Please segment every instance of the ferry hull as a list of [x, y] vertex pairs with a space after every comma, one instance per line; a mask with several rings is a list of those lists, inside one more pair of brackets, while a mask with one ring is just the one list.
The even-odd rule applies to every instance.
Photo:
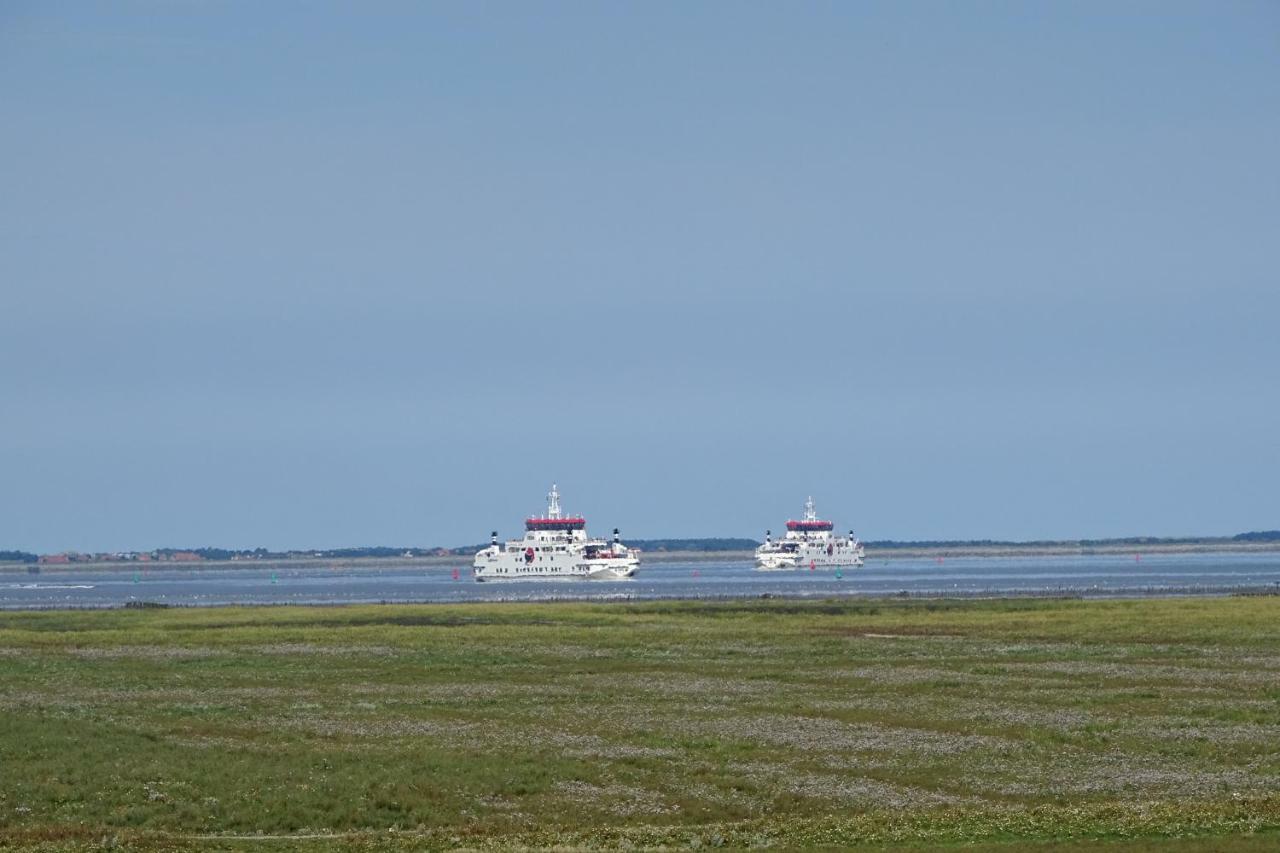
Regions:
[[477, 561], [475, 568], [476, 581], [495, 580], [625, 580], [632, 578], [641, 564], [634, 556], [624, 560], [588, 560], [545, 566], [522, 565], [520, 561], [512, 560]]
[[633, 577], [638, 567], [638, 563], [630, 563], [623, 565], [603, 565], [594, 567], [588, 575], [588, 579], [599, 580], [625, 580]]
[[600, 580], [605, 581], [630, 579], [635, 575], [639, 564], [637, 559], [622, 561], [591, 561], [565, 567], [518, 571], [522, 567], [516, 566], [517, 571], [511, 571], [508, 567], [486, 566], [475, 566], [474, 573], [476, 582], [495, 581]]
[[834, 561], [815, 558], [811, 560], [793, 560], [789, 559], [777, 560], [757, 558], [755, 570], [764, 572], [776, 571], [823, 570], [832, 570], [840, 568], [860, 568], [863, 564], [863, 559]]

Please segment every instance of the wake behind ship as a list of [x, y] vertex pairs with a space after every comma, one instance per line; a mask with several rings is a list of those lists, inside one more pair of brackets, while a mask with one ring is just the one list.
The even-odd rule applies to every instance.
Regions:
[[491, 535], [491, 545], [477, 553], [473, 563], [476, 581], [496, 579], [510, 580], [581, 579], [618, 580], [632, 577], [639, 566], [639, 550], [625, 547], [620, 541], [619, 532], [615, 527], [612, 542], [588, 537], [582, 516], [562, 516], [557, 488], [554, 483], [548, 496], [548, 509], [545, 516], [526, 518], [524, 538], [499, 544], [496, 530]]

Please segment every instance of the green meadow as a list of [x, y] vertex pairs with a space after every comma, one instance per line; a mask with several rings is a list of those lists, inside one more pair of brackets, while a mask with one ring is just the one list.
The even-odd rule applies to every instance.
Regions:
[[1280, 597], [1143, 600], [885, 601], [299, 607], [0, 613], [0, 849], [410, 849], [452, 847], [868, 847], [872, 849], [1261, 851], [1280, 848]]

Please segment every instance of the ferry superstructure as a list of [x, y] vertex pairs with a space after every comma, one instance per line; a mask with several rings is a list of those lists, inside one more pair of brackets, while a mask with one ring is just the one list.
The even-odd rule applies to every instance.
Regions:
[[833, 535], [833, 522], [818, 518], [812, 496], [806, 502], [802, 520], [787, 520], [786, 525], [787, 530], [784, 538], [774, 541], [770, 531], [766, 531], [766, 542], [756, 549], [756, 570], [765, 571], [850, 567], [860, 567], [864, 561], [864, 549], [851, 530], [847, 538]]
[[614, 529], [612, 542], [588, 537], [583, 516], [562, 516], [558, 489], [554, 483], [548, 496], [548, 508], [545, 516], [526, 518], [524, 538], [499, 544], [497, 531], [491, 533], [491, 545], [476, 554], [473, 566], [475, 581], [570, 579], [619, 580], [633, 577], [639, 565], [639, 551], [622, 545], [618, 529]]

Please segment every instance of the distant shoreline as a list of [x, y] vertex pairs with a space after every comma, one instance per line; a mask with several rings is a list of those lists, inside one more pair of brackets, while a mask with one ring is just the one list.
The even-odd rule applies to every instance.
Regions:
[[866, 550], [868, 558], [875, 558], [951, 556], [980, 557], [988, 556], [997, 557], [1096, 555], [1211, 553], [1267, 553], [1280, 552], [1280, 541], [1208, 541], [1202, 542], [1103, 543], [1088, 545], [1074, 543], [989, 545], [969, 545], [878, 548], [869, 545]]
[[[884, 560], [947, 557], [1007, 557], [1180, 554], [1185, 553], [1280, 553], [1280, 541], [1242, 542], [1222, 541], [1214, 542], [1132, 544], [1124, 543], [1081, 545], [1074, 543], [987, 545], [933, 545], [881, 547], [866, 545], [867, 560]], [[731, 560], [752, 560], [754, 555], [751, 550], [731, 551], [672, 551], [642, 552], [642, 561], [657, 562]]]
[[[932, 558], [994, 558], [1117, 555], [1152, 555], [1228, 553], [1280, 553], [1280, 541], [1242, 541], [1220, 540], [1197, 542], [1123, 542], [1082, 545], [1077, 543], [1009, 544], [866, 546], [867, 561]], [[468, 555], [425, 555], [413, 556], [338, 558], [314, 557], [284, 557], [248, 560], [149, 561], [99, 560], [52, 564], [37, 564], [0, 560], [0, 573], [26, 573], [33, 570], [71, 572], [83, 569], [112, 569], [139, 571], [195, 571], [204, 569], [319, 568], [341, 569], [411, 567], [470, 567], [473, 558]], [[732, 562], [753, 560], [752, 549], [717, 551], [685, 550], [658, 550], [641, 552], [642, 562], [655, 563], [682, 562]]]

